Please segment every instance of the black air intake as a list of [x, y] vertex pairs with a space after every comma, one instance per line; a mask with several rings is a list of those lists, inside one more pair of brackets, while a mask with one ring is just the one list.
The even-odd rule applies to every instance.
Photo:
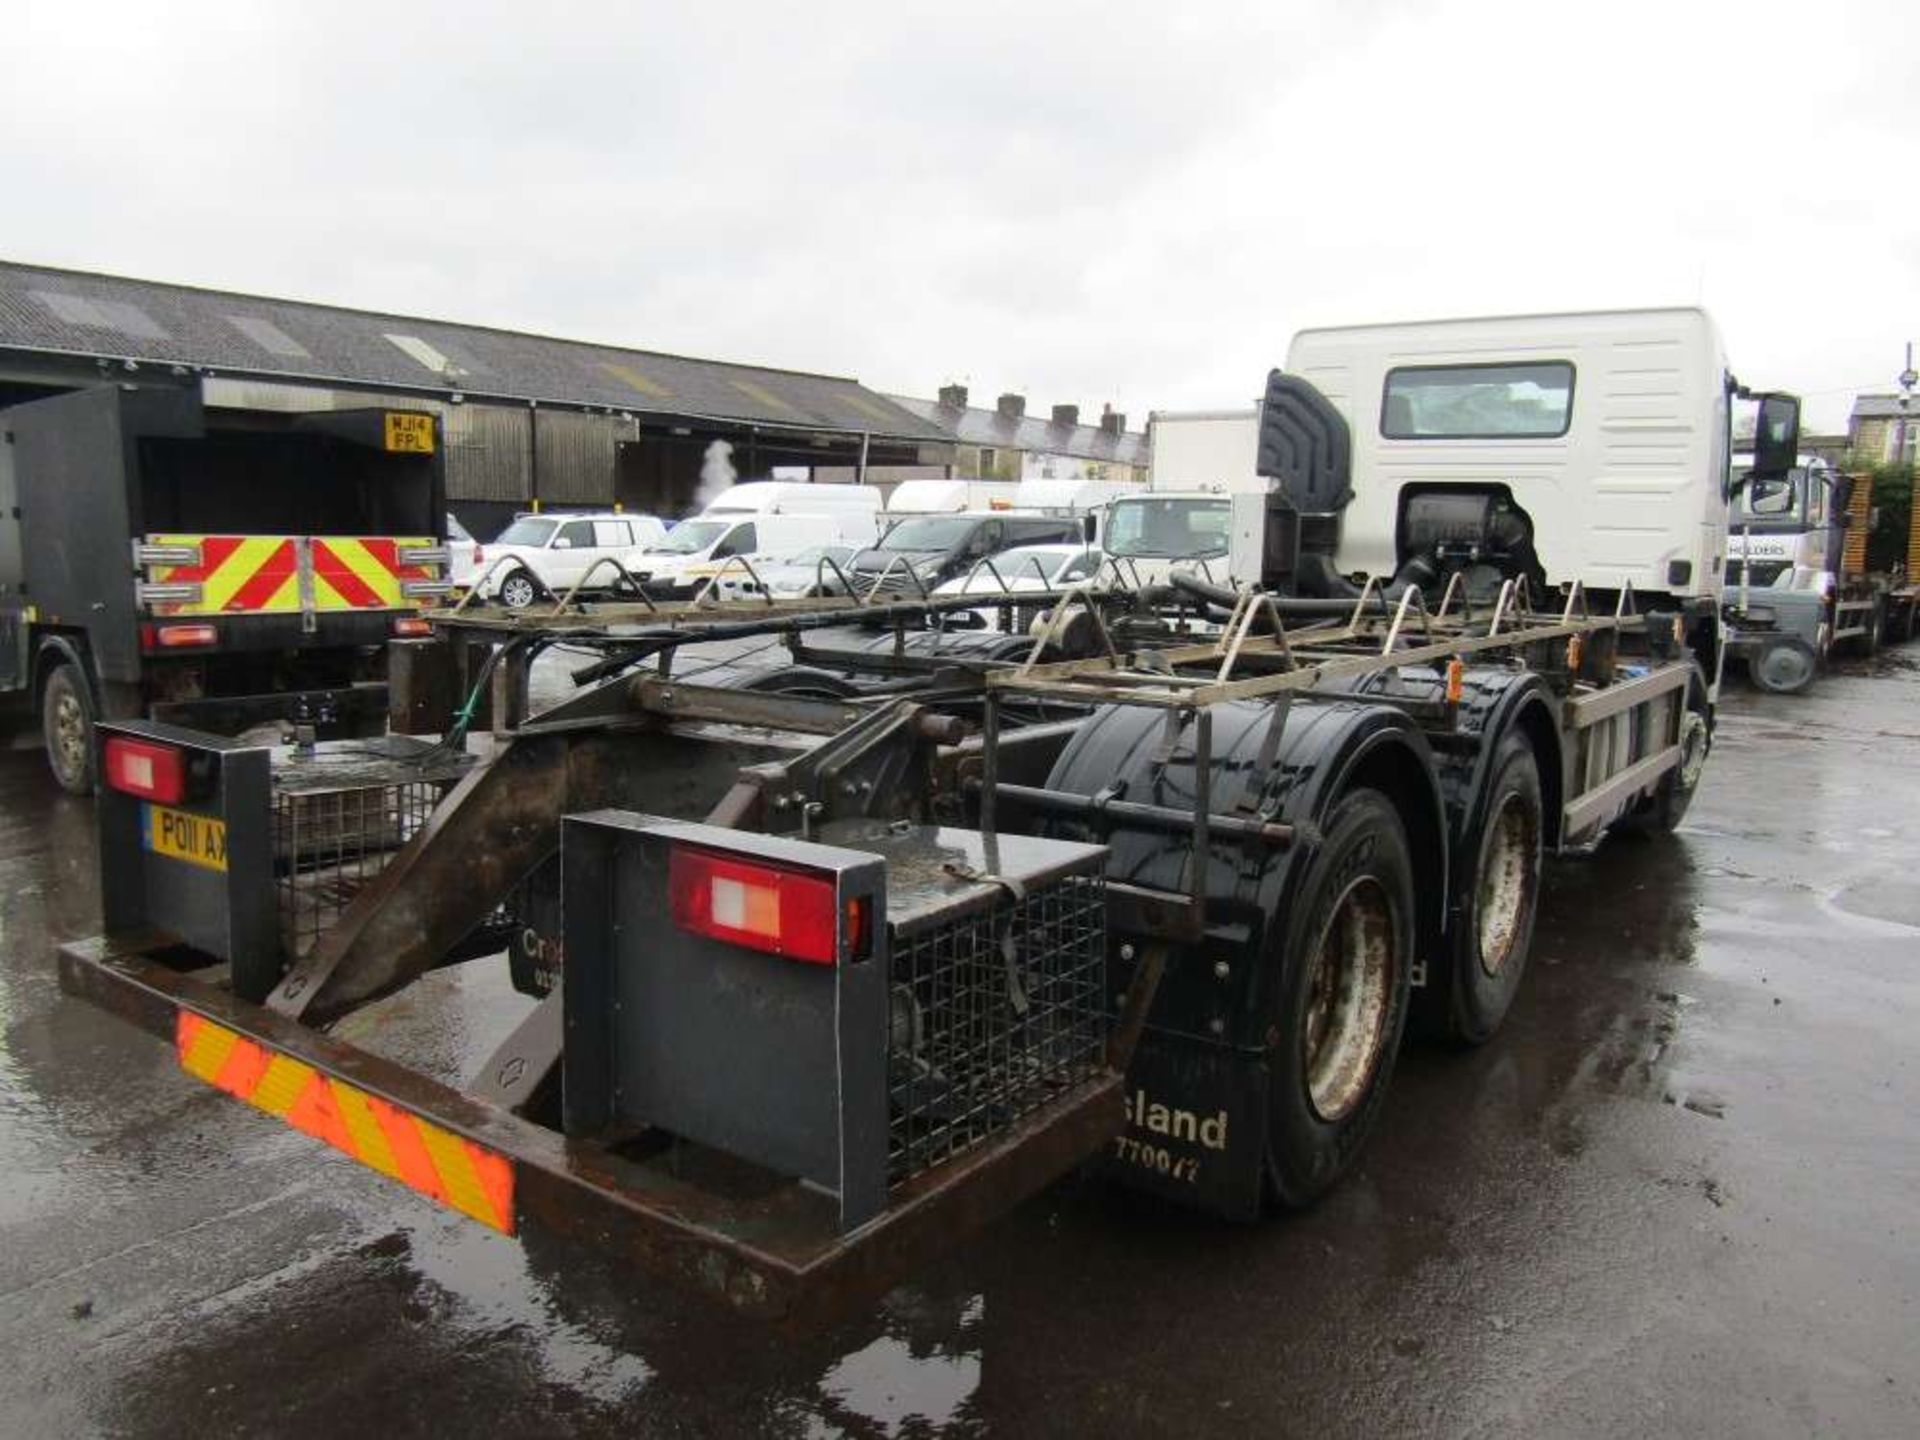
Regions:
[[1351, 498], [1351, 440], [1347, 420], [1331, 402], [1309, 382], [1276, 369], [1270, 372], [1261, 410], [1256, 472], [1277, 482], [1278, 491], [1302, 514], [1329, 514], [1341, 511]]

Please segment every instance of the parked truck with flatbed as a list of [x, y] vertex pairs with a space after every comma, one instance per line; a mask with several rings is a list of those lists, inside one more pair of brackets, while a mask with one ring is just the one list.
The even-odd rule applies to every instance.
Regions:
[[436, 416], [400, 409], [285, 413], [206, 408], [197, 388], [103, 386], [12, 406], [0, 414], [0, 690], [27, 697], [38, 707], [51, 767], [62, 785], [81, 794], [92, 788], [95, 720], [150, 717], [232, 733], [266, 722], [289, 719], [331, 735], [385, 727], [385, 646], [395, 635], [427, 631], [421, 612], [446, 596], [445, 508]]
[[[1732, 384], [1707, 317], [1689, 310], [1325, 330], [1299, 336], [1261, 405], [1254, 574], [1233, 587], [1179, 572], [1164, 585], [1075, 587], [1046, 595], [1035, 636], [956, 635], [929, 620], [978, 596], [851, 595], [671, 605], [646, 600], [513, 611], [471, 604], [435, 615], [436, 637], [395, 647], [396, 736], [381, 755], [274, 754], [138, 721], [102, 726], [105, 933], [62, 950], [62, 983], [170, 1041], [185, 1071], [500, 1231], [556, 1228], [756, 1315], [819, 1313], [882, 1288], [1063, 1171], [1092, 1159], [1122, 1181], [1223, 1218], [1312, 1203], [1352, 1168], [1378, 1116], [1409, 1024], [1462, 1045], [1492, 1040], [1524, 975], [1545, 858], [1623, 828], [1671, 830], [1685, 813], [1708, 757], [1720, 660]], [[327, 1026], [451, 963], [494, 952], [504, 923], [526, 1012], [478, 1077], [428, 1075], [335, 1037]], [[593, 652], [568, 699], [526, 714], [528, 666], [550, 648]], [[1755, 457], [1762, 476], [1792, 465], [1792, 434]], [[485, 759], [461, 743], [483, 724], [496, 732]], [[1789, 433], [1794, 402], [1765, 397]]]

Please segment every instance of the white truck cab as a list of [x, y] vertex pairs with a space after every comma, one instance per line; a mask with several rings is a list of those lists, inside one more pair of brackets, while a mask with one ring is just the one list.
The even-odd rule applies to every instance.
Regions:
[[1718, 597], [1726, 558], [1729, 391], [1726, 361], [1717, 329], [1703, 310], [1684, 308], [1390, 324], [1301, 331], [1288, 352], [1287, 371], [1312, 385], [1345, 416], [1351, 432], [1353, 493], [1340, 521], [1335, 563], [1340, 573], [1394, 577], [1409, 560], [1409, 542], [1469, 543], [1483, 526], [1504, 530], [1531, 549], [1537, 572], [1556, 586], [1578, 580], [1589, 590]]

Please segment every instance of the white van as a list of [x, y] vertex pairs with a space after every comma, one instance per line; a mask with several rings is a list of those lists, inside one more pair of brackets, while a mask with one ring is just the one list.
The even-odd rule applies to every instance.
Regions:
[[[785, 555], [808, 547], [839, 544], [843, 516], [785, 514], [766, 512], [727, 513], [713, 510], [679, 522], [662, 538], [623, 557], [623, 564], [651, 595], [686, 599], [724, 568], [731, 557]], [[730, 570], [745, 575], [738, 565]]]
[[[878, 534], [883, 495], [877, 487], [866, 485], [780, 481], [750, 481], [734, 485], [720, 492], [702, 512], [704, 516], [775, 515], [827, 517], [833, 520], [837, 529], [831, 540], [857, 547], [871, 546]], [[798, 549], [797, 545], [788, 545], [764, 548]], [[799, 545], [828, 542], [800, 541]]]

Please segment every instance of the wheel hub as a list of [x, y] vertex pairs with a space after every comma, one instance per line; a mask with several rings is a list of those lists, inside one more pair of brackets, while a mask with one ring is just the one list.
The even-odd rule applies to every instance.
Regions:
[[1383, 1050], [1396, 966], [1393, 914], [1386, 894], [1378, 880], [1364, 876], [1353, 881], [1335, 905], [1309, 963], [1313, 966], [1302, 1038], [1309, 1103], [1322, 1121], [1335, 1122], [1350, 1112], [1366, 1094]]
[[1486, 853], [1481, 872], [1476, 900], [1478, 953], [1482, 969], [1490, 977], [1497, 976], [1509, 961], [1529, 902], [1534, 882], [1533, 857], [1536, 847], [1535, 821], [1518, 795], [1509, 794], [1490, 823]]
[[85, 719], [77, 699], [70, 694], [63, 693], [57, 699], [55, 705], [55, 743], [59, 750], [59, 757], [64, 773], [77, 774], [85, 758]]
[[1705, 717], [1698, 710], [1689, 709], [1684, 713], [1679, 744], [1681, 751], [1677, 785], [1684, 791], [1689, 792], [1697, 785], [1703, 771], [1707, 754], [1707, 727]]

